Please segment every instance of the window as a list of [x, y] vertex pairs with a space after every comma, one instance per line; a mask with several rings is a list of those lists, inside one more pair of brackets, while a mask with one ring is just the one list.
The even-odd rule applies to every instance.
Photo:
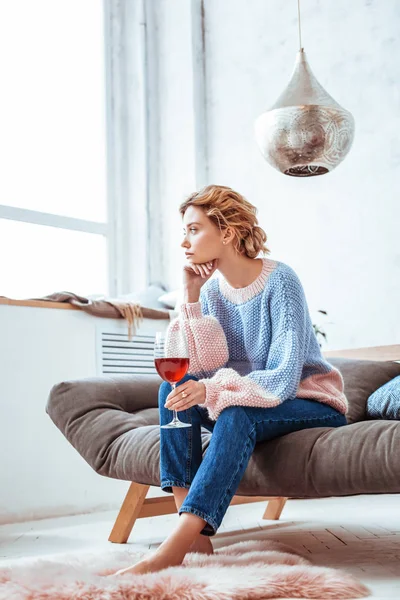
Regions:
[[13, 0], [0, 2], [0, 68], [2, 89], [0, 102], [0, 295], [16, 298], [31, 298], [63, 290], [83, 294], [109, 294], [109, 217], [107, 207], [107, 167], [104, 18], [103, 0]]

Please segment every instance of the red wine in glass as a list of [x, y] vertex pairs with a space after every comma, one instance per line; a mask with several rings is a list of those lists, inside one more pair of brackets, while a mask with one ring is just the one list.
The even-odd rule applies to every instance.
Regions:
[[[185, 338], [182, 338], [181, 343], [178, 349], [167, 348], [165, 332], [157, 332], [156, 335], [154, 350], [154, 360], [156, 369], [161, 378], [171, 384], [172, 388], [175, 389], [177, 384], [187, 373], [189, 366], [189, 359], [187, 345]], [[180, 421], [175, 409], [173, 419], [169, 424], [161, 425], [162, 429], [191, 427], [191, 424]]]
[[189, 358], [155, 358], [155, 366], [158, 373], [160, 377], [171, 384], [179, 382], [186, 374], [189, 366]]

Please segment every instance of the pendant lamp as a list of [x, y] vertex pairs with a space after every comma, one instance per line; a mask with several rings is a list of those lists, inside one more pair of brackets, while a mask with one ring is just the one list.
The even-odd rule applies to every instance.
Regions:
[[271, 108], [255, 120], [255, 139], [266, 161], [282, 173], [290, 176], [305, 177], [320, 175], [330, 172], [341, 163], [350, 150], [354, 137], [354, 119], [351, 113], [339, 105], [325, 90], [314, 76], [307, 61], [304, 50], [301, 45], [300, 0], [298, 0], [298, 14], [300, 49], [297, 55], [294, 70], [288, 85]]

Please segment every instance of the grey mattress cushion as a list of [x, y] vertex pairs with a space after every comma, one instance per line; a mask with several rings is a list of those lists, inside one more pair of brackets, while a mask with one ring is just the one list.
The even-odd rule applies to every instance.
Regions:
[[341, 358], [332, 358], [327, 361], [340, 370], [344, 380], [344, 391], [347, 397], [349, 404], [349, 410], [347, 416], [348, 423], [352, 423], [368, 419], [366, 407], [368, 398], [373, 392], [392, 379], [400, 374], [400, 364], [395, 362], [385, 361], [360, 360]]
[[[380, 421], [365, 421], [337, 428], [318, 428], [302, 430], [271, 441], [257, 444], [237, 493], [247, 495], [271, 495], [295, 497], [317, 497], [369, 493], [400, 493], [399, 465], [397, 457], [400, 451], [400, 422]], [[161, 381], [158, 376], [120, 376], [102, 377], [68, 381], [55, 385], [51, 391], [46, 409], [52, 420], [74, 447], [96, 472], [104, 476], [159, 486], [159, 448], [158, 391]], [[342, 370], [354, 420], [364, 419], [366, 400], [374, 381], [390, 378], [384, 363], [379, 377], [371, 375], [377, 364], [371, 361], [347, 361], [339, 363], [335, 358], [336, 366]], [[203, 452], [207, 449], [211, 434], [203, 429]]]

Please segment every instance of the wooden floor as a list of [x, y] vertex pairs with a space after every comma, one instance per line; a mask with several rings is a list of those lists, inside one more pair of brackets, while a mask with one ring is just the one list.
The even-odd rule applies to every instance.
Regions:
[[[396, 495], [376, 495], [314, 500], [288, 500], [280, 521], [263, 521], [261, 517], [265, 508], [264, 504], [241, 505], [229, 508], [217, 536], [212, 539], [216, 548], [238, 541], [265, 538], [275, 539], [307, 552], [314, 564], [342, 568], [352, 573], [370, 587], [374, 598], [400, 598], [400, 497]], [[107, 539], [116, 516], [116, 512], [91, 514], [0, 526], [0, 557], [2, 565], [34, 556], [53, 556], [59, 553], [99, 550], [111, 546]], [[138, 550], [157, 547], [173, 528], [178, 518], [176, 514], [137, 520], [128, 544]], [[113, 549], [127, 547], [113, 545]]]

